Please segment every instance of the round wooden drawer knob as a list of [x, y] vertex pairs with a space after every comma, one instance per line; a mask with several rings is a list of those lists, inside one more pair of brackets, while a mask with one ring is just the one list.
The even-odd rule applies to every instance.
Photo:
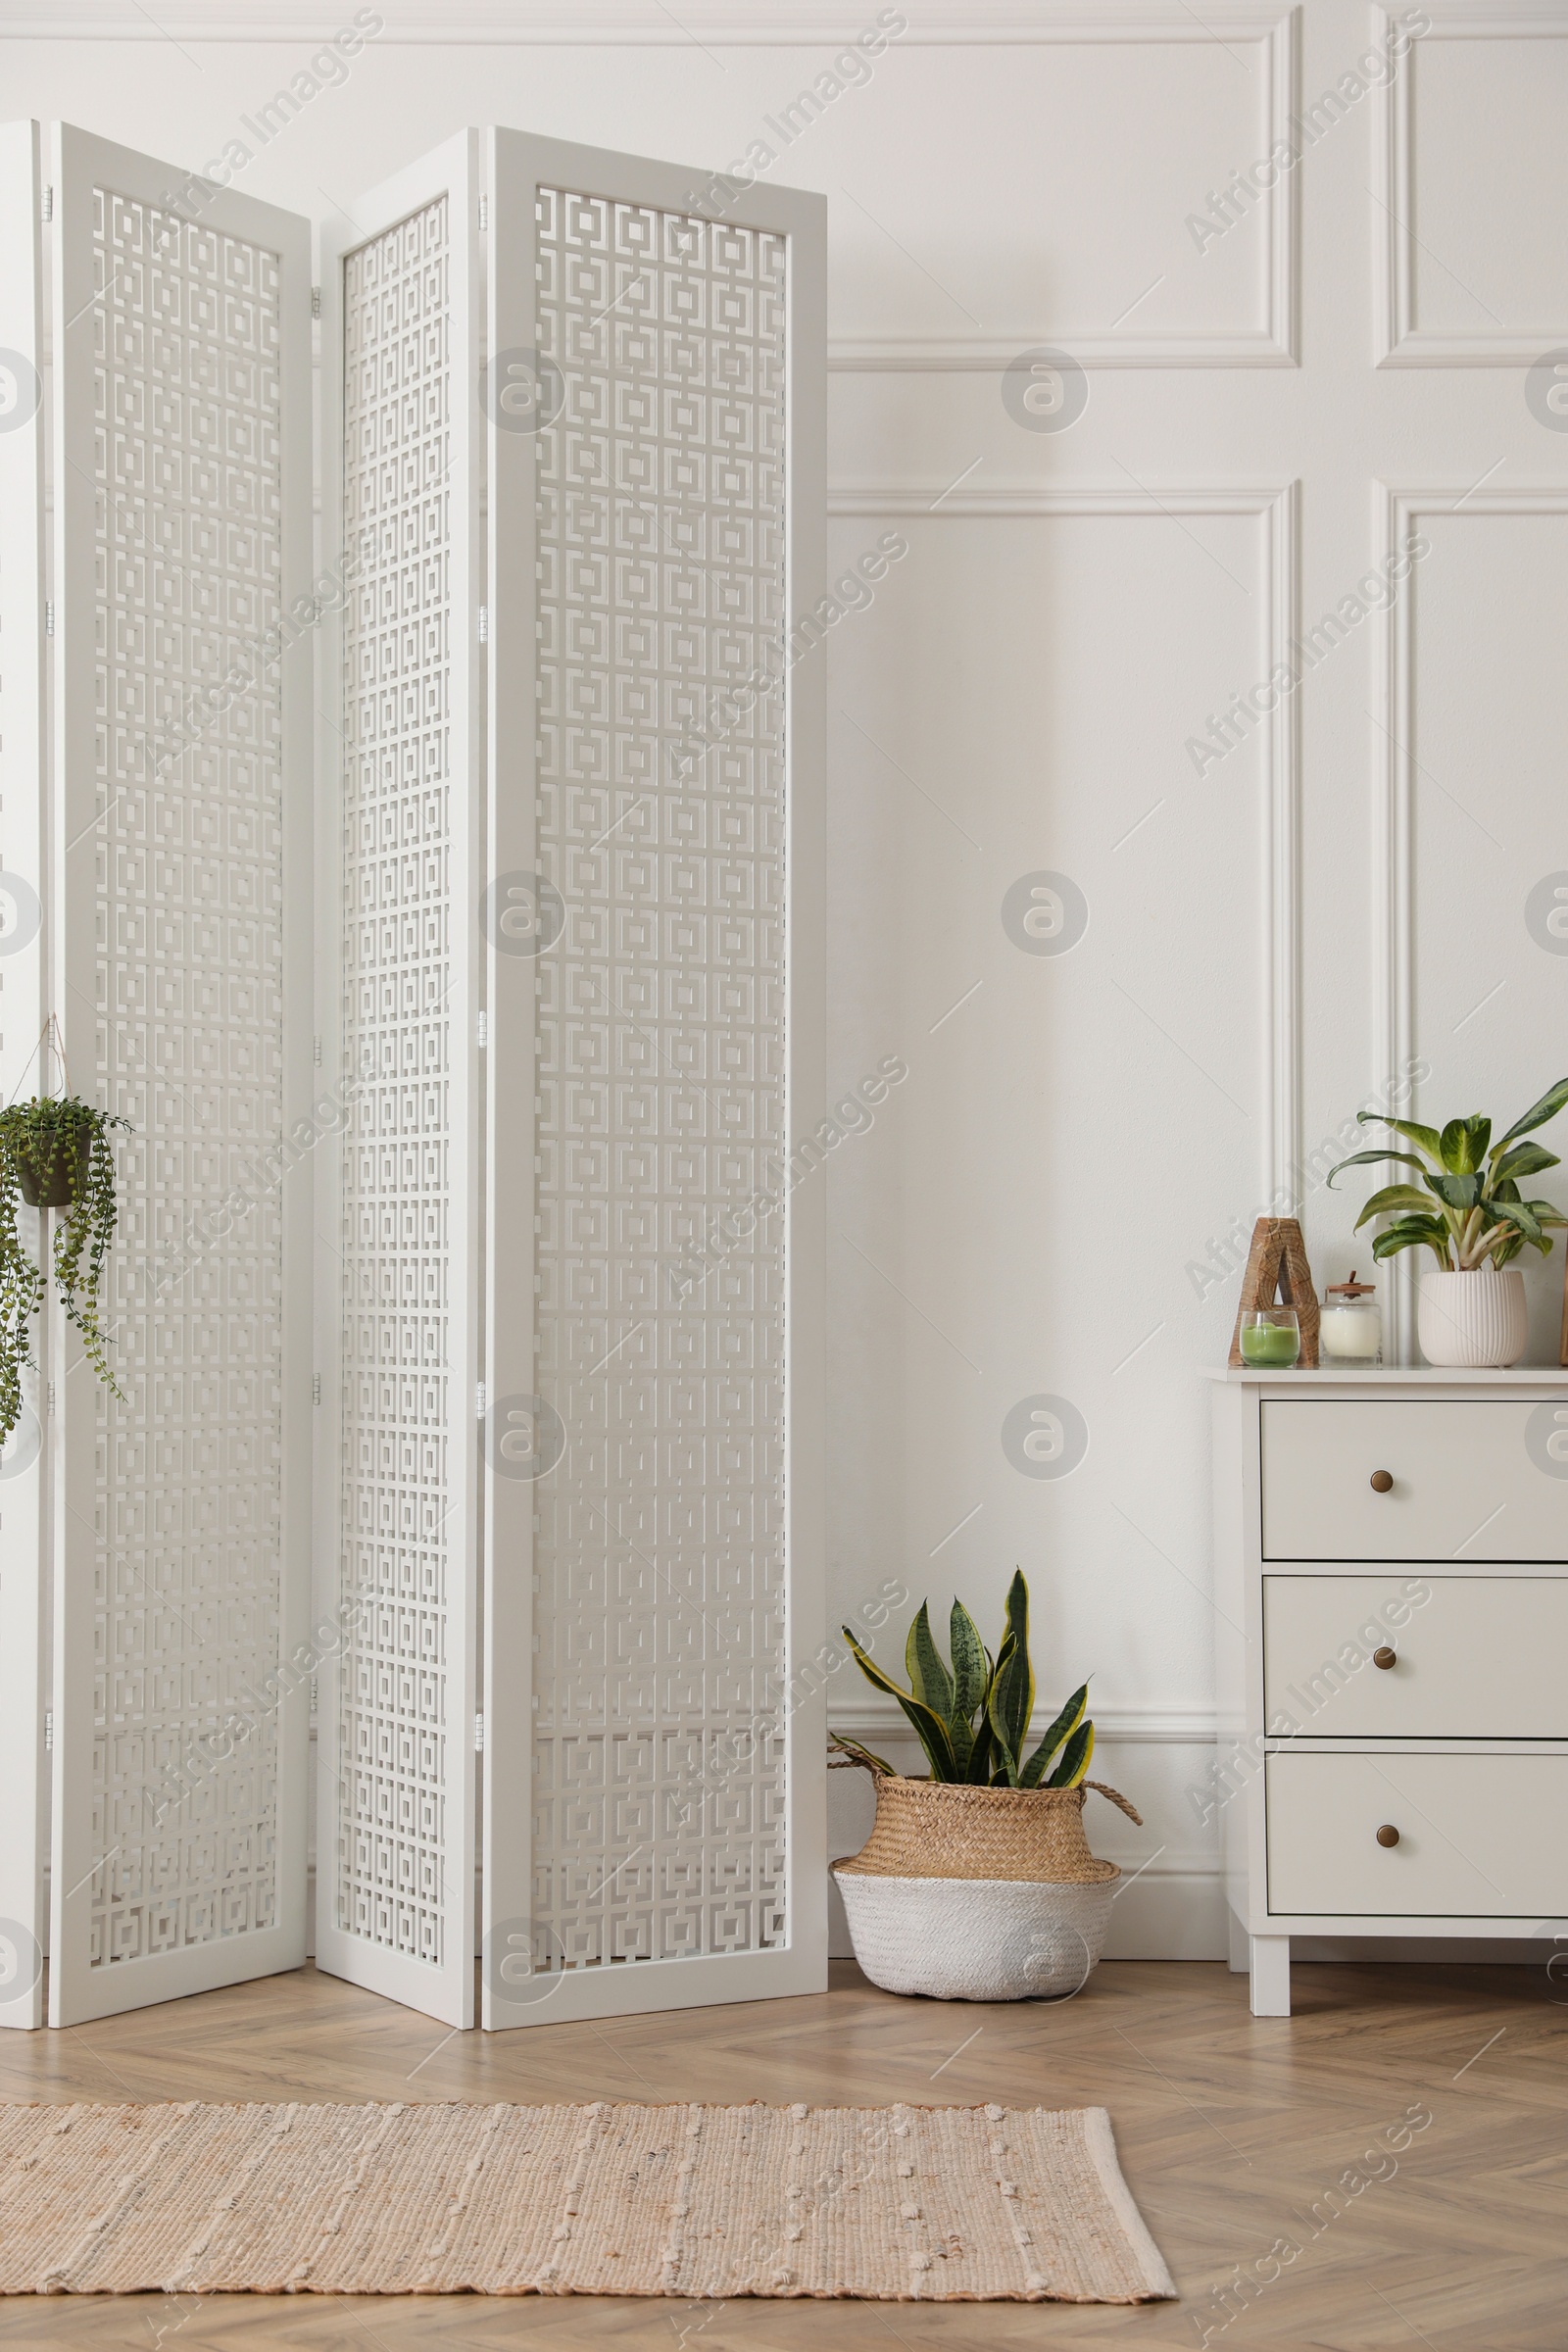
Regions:
[[1391, 1491], [1395, 1483], [1392, 1474], [1385, 1470], [1379, 1469], [1371, 1474], [1370, 1484], [1373, 1491], [1380, 1494], [1386, 1494]]
[[1385, 1848], [1391, 1848], [1398, 1845], [1400, 1834], [1396, 1826], [1384, 1823], [1377, 1831], [1376, 1835], [1378, 1843]]
[[1373, 1662], [1378, 1669], [1387, 1670], [1393, 1669], [1396, 1662], [1396, 1653], [1395, 1649], [1384, 1644], [1374, 1651]]

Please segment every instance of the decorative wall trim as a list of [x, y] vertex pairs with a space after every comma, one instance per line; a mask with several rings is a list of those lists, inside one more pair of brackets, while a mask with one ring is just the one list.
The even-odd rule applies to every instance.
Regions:
[[[1298, 483], [1266, 487], [1063, 487], [969, 482], [950, 493], [939, 484], [830, 485], [829, 514], [838, 516], [1012, 517], [1102, 514], [1173, 517], [1207, 514], [1250, 514], [1265, 520], [1266, 545], [1262, 584], [1266, 667], [1291, 666], [1290, 645], [1297, 632]], [[1264, 913], [1264, 1073], [1260, 1161], [1261, 1199], [1297, 1183], [1300, 1122], [1299, 1025], [1298, 733], [1296, 694], [1281, 697], [1261, 743], [1265, 761], [1260, 877]]]
[[[1092, 1710], [1099, 1744], [1213, 1745], [1219, 1738], [1218, 1716], [1213, 1705], [1192, 1705], [1175, 1701], [1151, 1701]], [[896, 1700], [851, 1690], [839, 1698], [829, 1697], [827, 1712], [828, 1728], [874, 1746], [880, 1740], [903, 1737], [913, 1742], [915, 1737]], [[1043, 1711], [1032, 1725], [1031, 1741], [1044, 1735], [1052, 1717]]]
[[[1376, 616], [1373, 760], [1374, 798], [1373, 914], [1374, 1073], [1401, 1070], [1417, 1050], [1414, 1035], [1413, 884], [1411, 839], [1414, 760], [1410, 749], [1412, 706], [1411, 597], [1399, 595]], [[1480, 489], [1403, 486], [1376, 482], [1375, 560], [1385, 563], [1422, 515], [1568, 514], [1568, 486]], [[1394, 1363], [1415, 1363], [1413, 1272], [1408, 1251], [1390, 1263]]]
[[[804, 0], [800, 7], [753, 8], [744, 0], [687, 0], [675, 16], [653, 0], [463, 0], [447, 9], [427, 0], [379, 0], [382, 45], [734, 46], [822, 47], [857, 39], [877, 13], [862, 0]], [[924, 46], [1034, 46], [1073, 40], [1207, 40], [1245, 34], [1291, 12], [1250, 0], [1207, 0], [1200, 18], [1181, 0], [1124, 0], [1107, 17], [1087, 6], [1056, 8], [1038, 0], [987, 0], [972, 10], [954, 0], [928, 6], [913, 0], [900, 43]], [[254, 0], [167, 0], [154, 22], [127, 0], [0, 0], [0, 38], [212, 42], [278, 42], [328, 39], [344, 22], [346, 12], [321, 0], [284, 0], [265, 9]]]
[[[1265, 194], [1265, 324], [1230, 333], [1079, 331], [1036, 324], [1006, 335], [901, 336], [829, 338], [829, 368], [839, 371], [1001, 371], [1032, 346], [1048, 345], [1069, 352], [1085, 368], [1293, 367], [1298, 365], [1297, 172], [1287, 171]], [[1232, 40], [1256, 41], [1262, 52], [1257, 154], [1289, 139], [1290, 120], [1297, 106], [1298, 51], [1297, 9], [1240, 8], [1223, 19], [1187, 13], [1184, 22], [1165, 12], [1120, 11], [1112, 19], [1039, 14], [1021, 38], [1033, 43], [1158, 43], [1207, 41], [1228, 33]], [[975, 38], [965, 19], [960, 46]]]
[[[1485, 0], [1425, 0], [1431, 28], [1409, 52], [1402, 70], [1385, 84], [1374, 100], [1374, 199], [1380, 203], [1381, 220], [1373, 221], [1374, 283], [1374, 356], [1377, 367], [1529, 367], [1548, 349], [1568, 343], [1568, 321], [1527, 330], [1490, 325], [1463, 332], [1422, 330], [1412, 325], [1412, 94], [1416, 55], [1437, 40], [1568, 38], [1568, 17], [1559, 0], [1518, 0], [1494, 10]], [[1374, 12], [1380, 45], [1388, 45], [1396, 12], [1379, 6]]]

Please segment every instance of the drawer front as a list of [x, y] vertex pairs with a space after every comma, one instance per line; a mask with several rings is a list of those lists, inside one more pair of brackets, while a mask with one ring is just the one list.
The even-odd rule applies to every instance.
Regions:
[[[1535, 1923], [1568, 1913], [1568, 1842], [1560, 1834], [1568, 1802], [1568, 1757], [1297, 1753], [1270, 1754], [1265, 1761], [1268, 1905], [1270, 1913], [1520, 1919]], [[1385, 1848], [1376, 1838], [1382, 1824], [1398, 1829], [1398, 1844]]]
[[[1270, 1559], [1559, 1561], [1568, 1556], [1568, 1478], [1554, 1476], [1538, 1414], [1563, 1411], [1568, 1428], [1568, 1406], [1505, 1400], [1264, 1400], [1261, 1405], [1262, 1555]], [[1394, 1483], [1386, 1493], [1372, 1488], [1372, 1476], [1387, 1473]]]
[[[1424, 1577], [1386, 1570], [1377, 1576], [1264, 1576], [1263, 1585], [1265, 1724], [1324, 1738], [1568, 1739], [1568, 1577]], [[1379, 1648], [1395, 1651], [1391, 1668], [1373, 1663]]]

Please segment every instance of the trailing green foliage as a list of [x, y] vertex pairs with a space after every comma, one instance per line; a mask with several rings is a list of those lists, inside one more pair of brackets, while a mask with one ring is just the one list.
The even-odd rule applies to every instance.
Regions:
[[1568, 1080], [1560, 1080], [1489, 1150], [1492, 1121], [1480, 1113], [1449, 1121], [1442, 1130], [1363, 1109], [1357, 1119], [1387, 1124], [1418, 1149], [1414, 1152], [1370, 1150], [1351, 1155], [1329, 1172], [1329, 1185], [1345, 1167], [1395, 1160], [1418, 1170], [1424, 1189], [1407, 1180], [1377, 1191], [1364, 1204], [1355, 1229], [1384, 1214], [1393, 1220], [1374, 1238], [1373, 1256], [1383, 1260], [1409, 1247], [1430, 1247], [1443, 1270], [1463, 1271], [1507, 1264], [1527, 1244], [1544, 1256], [1551, 1249], [1550, 1229], [1568, 1226], [1568, 1219], [1545, 1200], [1523, 1200], [1518, 1181], [1561, 1162], [1541, 1145], [1514, 1140], [1548, 1122], [1568, 1102]]
[[[1029, 1654], [1027, 1583], [1016, 1570], [1006, 1596], [1004, 1630], [994, 1660], [963, 1605], [955, 1599], [950, 1620], [950, 1663], [943, 1660], [929, 1626], [929, 1604], [923, 1602], [909, 1630], [905, 1656], [910, 1687], [905, 1690], [866, 1654], [847, 1626], [843, 1635], [872, 1686], [897, 1699], [922, 1742], [934, 1781], [1020, 1788], [1076, 1787], [1086, 1775], [1094, 1748], [1094, 1726], [1085, 1717], [1087, 1683], [1074, 1692], [1031, 1754], [1023, 1753], [1034, 1706], [1035, 1683]], [[888, 1765], [856, 1742], [834, 1735], [837, 1746], [881, 1773], [892, 1773]]]
[[24, 1164], [36, 1189], [46, 1196], [62, 1173], [70, 1186], [70, 1202], [57, 1216], [52, 1252], [56, 1290], [96, 1375], [118, 1396], [122, 1395], [109, 1368], [99, 1307], [99, 1277], [118, 1223], [111, 1130], [129, 1123], [74, 1097], [40, 1097], [0, 1108], [0, 1446], [7, 1440], [22, 1414], [21, 1370], [31, 1361], [28, 1326], [45, 1299], [45, 1271], [23, 1249], [17, 1223]]

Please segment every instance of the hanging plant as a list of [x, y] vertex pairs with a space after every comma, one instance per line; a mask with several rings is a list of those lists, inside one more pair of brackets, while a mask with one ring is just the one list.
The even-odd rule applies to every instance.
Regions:
[[31, 1362], [28, 1327], [44, 1300], [45, 1271], [23, 1249], [16, 1221], [19, 1202], [59, 1211], [52, 1245], [56, 1291], [97, 1376], [122, 1399], [108, 1362], [99, 1307], [100, 1276], [118, 1222], [111, 1131], [130, 1123], [73, 1096], [42, 1096], [0, 1108], [0, 1446], [5, 1443], [22, 1415], [21, 1368]]

